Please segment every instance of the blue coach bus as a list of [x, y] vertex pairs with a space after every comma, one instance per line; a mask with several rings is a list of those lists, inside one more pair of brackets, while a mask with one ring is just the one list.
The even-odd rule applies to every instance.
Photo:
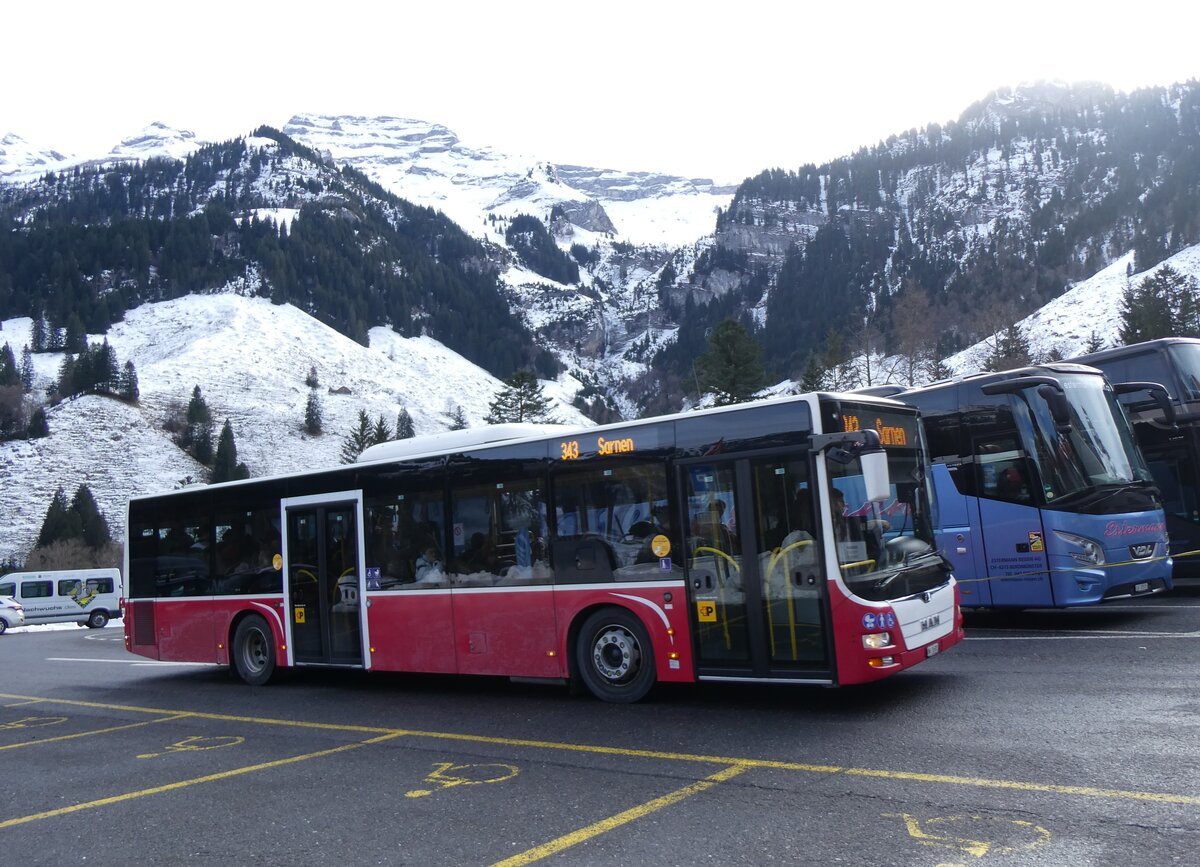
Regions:
[[1101, 371], [1081, 365], [1058, 363], [1006, 371], [962, 376], [923, 387], [873, 389], [921, 409], [937, 498], [937, 540], [960, 581], [962, 606], [1003, 608], [1066, 607], [1162, 592], [1173, 587], [1164, 512], [1149, 470], [1135, 443], [1130, 422], [1116, 396], [1119, 391], [1154, 388], [1143, 382], [1111, 386]]
[[1193, 583], [1200, 582], [1200, 339], [1173, 337], [1105, 350], [1080, 357], [1072, 361], [1102, 369], [1111, 380], [1144, 380], [1159, 383], [1173, 396], [1168, 407], [1142, 393], [1132, 391], [1119, 397], [1132, 421], [1136, 440], [1162, 495], [1173, 561], [1173, 580]]

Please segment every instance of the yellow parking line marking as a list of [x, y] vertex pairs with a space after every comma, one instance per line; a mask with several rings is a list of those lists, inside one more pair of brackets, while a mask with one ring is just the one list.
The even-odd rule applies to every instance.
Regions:
[[146, 721], [133, 723], [59, 736], [42, 738], [36, 740], [19, 743], [0, 745], [0, 751], [47, 744], [114, 732], [152, 725], [157, 723], [175, 721], [193, 716], [188, 713], [181, 712], [173, 715]]
[[[166, 715], [177, 713], [200, 719], [260, 724], [319, 730], [446, 740], [451, 741], [626, 757], [780, 770], [816, 774], [835, 774], [1008, 790], [1200, 806], [1200, 796], [1087, 787], [860, 768], [725, 756], [716, 756], [467, 734], [265, 718], [116, 705], [65, 699], [43, 699], [44, 703]], [[0, 694], [0, 699], [34, 700], [27, 696]]]
[[616, 828], [634, 821], [652, 813], [678, 803], [694, 795], [708, 790], [748, 770], [750, 766], [738, 764], [724, 769], [710, 776], [648, 802], [595, 823], [496, 863], [493, 867], [520, 867], [551, 856]]
[[847, 775], [977, 787], [1081, 796], [1099, 798], [1137, 800], [1171, 804], [1200, 805], [1200, 796], [1193, 796], [1053, 784], [1045, 784], [908, 772], [881, 771], [868, 769], [845, 769]]
[[173, 791], [196, 785], [227, 779], [242, 775], [323, 757], [386, 741], [400, 735], [390, 734], [354, 743], [292, 757], [270, 761], [150, 788], [135, 791], [21, 817], [0, 821], [0, 830], [40, 820], [52, 818], [144, 797]]

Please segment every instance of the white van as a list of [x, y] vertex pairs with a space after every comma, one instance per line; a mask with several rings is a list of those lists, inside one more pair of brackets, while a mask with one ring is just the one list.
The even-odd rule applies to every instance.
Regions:
[[93, 628], [103, 628], [111, 619], [122, 617], [121, 597], [122, 587], [120, 572], [117, 568], [8, 573], [0, 577], [0, 596], [12, 596], [24, 607], [25, 625], [67, 622], [73, 622]]

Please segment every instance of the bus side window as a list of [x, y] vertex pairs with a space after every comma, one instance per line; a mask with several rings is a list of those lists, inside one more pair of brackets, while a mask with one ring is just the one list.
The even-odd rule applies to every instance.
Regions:
[[977, 441], [975, 449], [978, 468], [978, 490], [980, 496], [1012, 503], [1029, 504], [1033, 502], [1031, 464], [1021, 451], [1018, 441], [1010, 436], [993, 440]]

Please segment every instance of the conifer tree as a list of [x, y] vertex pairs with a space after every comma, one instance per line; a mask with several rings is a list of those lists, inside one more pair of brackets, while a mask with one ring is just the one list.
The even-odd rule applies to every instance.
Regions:
[[45, 320], [41, 314], [33, 316], [31, 340], [33, 352], [41, 352], [46, 349], [47, 339], [46, 331], [47, 331]]
[[1089, 354], [1101, 351], [1105, 346], [1105, 340], [1099, 335], [1097, 331], [1093, 330], [1090, 335], [1084, 349], [1084, 354]]
[[489, 405], [489, 412], [485, 419], [490, 424], [496, 424], [516, 422], [552, 423], [553, 419], [550, 414], [550, 401], [545, 395], [533, 372], [527, 369], [519, 369], [508, 379]]
[[23, 347], [21, 364], [20, 369], [20, 379], [23, 391], [27, 394], [32, 392], [34, 375], [31, 350], [28, 344]]
[[81, 484], [77, 490], [71, 502], [70, 510], [78, 516], [82, 538], [85, 544], [94, 550], [112, 542], [109, 525], [100, 510], [90, 490], [86, 484]]
[[212, 469], [211, 481], [215, 483], [248, 478], [249, 472], [245, 464], [237, 462], [237, 450], [230, 421], [226, 419], [219, 436]]
[[715, 402], [718, 406], [746, 402], [763, 386], [764, 376], [761, 347], [739, 322], [732, 319], [725, 319], [709, 334], [708, 351], [696, 361], [701, 389], [715, 394]]
[[446, 414], [448, 421], [448, 429], [452, 431], [462, 430], [468, 428], [468, 423], [463, 408], [459, 404], [454, 404]]
[[364, 449], [374, 444], [373, 435], [374, 431], [372, 423], [366, 411], [360, 409], [357, 420], [356, 426], [346, 437], [343, 443], [341, 458], [343, 464], [350, 464], [355, 462]]
[[1015, 323], [1008, 326], [997, 335], [993, 349], [985, 361], [984, 368], [989, 371], [998, 371], [1027, 366], [1032, 363], [1032, 352], [1028, 338], [1023, 333]]
[[12, 348], [6, 342], [0, 349], [0, 387], [18, 386], [21, 382], [20, 374]]
[[200, 463], [207, 465], [212, 462], [213, 456], [212, 431], [212, 420], [211, 413], [202, 395], [200, 387], [196, 384], [187, 408], [187, 426], [184, 445]]
[[306, 385], [311, 389], [315, 389], [319, 387], [319, 377], [315, 365], [310, 367], [310, 370], [305, 381]]
[[118, 397], [125, 402], [136, 404], [140, 398], [140, 392], [137, 374], [132, 360], [126, 362], [118, 381]]
[[398, 414], [396, 423], [395, 436], [396, 440], [411, 438], [415, 436], [414, 424], [412, 419], [406, 408], [402, 407]]
[[52, 498], [37, 539], [36, 547], [41, 548], [58, 541], [80, 536], [82, 532], [82, 525], [78, 514], [71, 509], [64, 491], [61, 485]]
[[49, 432], [48, 422], [44, 407], [39, 406], [34, 409], [31, 415], [27, 430], [27, 436], [30, 440], [49, 436]]
[[372, 444], [378, 444], [388, 442], [392, 439], [392, 432], [381, 413], [375, 423], [372, 430]]
[[303, 429], [307, 434], [315, 436], [320, 435], [323, 431], [323, 410], [318, 392], [315, 388], [310, 390], [306, 404]]

